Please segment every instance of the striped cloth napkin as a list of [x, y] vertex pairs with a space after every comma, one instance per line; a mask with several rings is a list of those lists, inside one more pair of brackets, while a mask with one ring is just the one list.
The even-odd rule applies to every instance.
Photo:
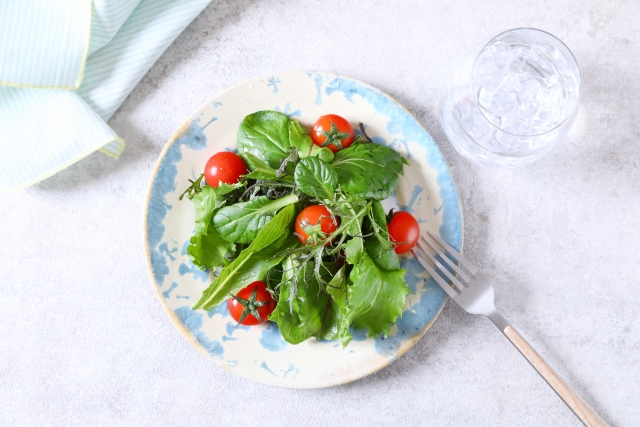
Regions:
[[117, 159], [124, 147], [124, 141], [108, 126], [107, 121], [166, 48], [204, 8], [211, 0], [0, 0], [0, 189], [7, 191], [26, 187], [52, 175], [97, 150]]

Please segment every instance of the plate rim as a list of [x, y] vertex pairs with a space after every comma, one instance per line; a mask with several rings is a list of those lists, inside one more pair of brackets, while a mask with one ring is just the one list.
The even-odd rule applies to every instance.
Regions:
[[[182, 322], [176, 313], [170, 309], [160, 291], [151, 263], [151, 251], [148, 238], [149, 231], [148, 212], [154, 183], [156, 179], [162, 162], [168, 151], [189, 127], [193, 119], [191, 115], [183, 121], [169, 139], [158, 156], [151, 173], [144, 203], [142, 235], [146, 265], [155, 294], [168, 317], [181, 334], [196, 348], [209, 359], [213, 359], [196, 339]], [[315, 72], [349, 79], [392, 100], [403, 110], [430, 136], [443, 159], [444, 164], [456, 190], [461, 221], [461, 235], [460, 252], [463, 253], [465, 232], [464, 214], [458, 188], [453, 178], [450, 167], [434, 138], [413, 113], [395, 98], [383, 91], [371, 85], [349, 76], [318, 70], [293, 69], [249, 78], [233, 85], [209, 98], [197, 108], [196, 112], [217, 98], [244, 85], [256, 80], [267, 79], [274, 75]], [[448, 294], [435, 316], [422, 329], [420, 333], [400, 347], [395, 356], [374, 367], [374, 369], [366, 373], [344, 377], [332, 382], [321, 385], [301, 386], [296, 384], [282, 385], [276, 385], [268, 383], [236, 371], [220, 361], [214, 359], [215, 363], [225, 370], [245, 379], [272, 387], [292, 389], [314, 389], [327, 388], [345, 384], [360, 380], [385, 368], [408, 352], [426, 333], [438, 318], [449, 300]]]

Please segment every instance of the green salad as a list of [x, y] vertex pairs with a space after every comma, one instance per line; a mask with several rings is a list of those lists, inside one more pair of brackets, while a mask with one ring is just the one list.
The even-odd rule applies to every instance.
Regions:
[[238, 154], [226, 151], [217, 153], [208, 160], [203, 174], [192, 182], [183, 195], [194, 203], [196, 222], [187, 252], [195, 266], [213, 271], [215, 278], [192, 308], [209, 310], [226, 301], [231, 315], [239, 323], [250, 325], [271, 321], [277, 323], [284, 339], [294, 345], [312, 337], [327, 340], [339, 340], [345, 347], [352, 339], [351, 328], [366, 330], [369, 336], [385, 335], [402, 312], [408, 290], [397, 254], [411, 250], [419, 235], [418, 223], [406, 212], [385, 212], [380, 201], [390, 196], [398, 185], [406, 160], [394, 150], [372, 142], [367, 136], [363, 124], [357, 136], [348, 121], [337, 115], [321, 116], [310, 131], [298, 122], [277, 111], [259, 111], [244, 118], [237, 130]]

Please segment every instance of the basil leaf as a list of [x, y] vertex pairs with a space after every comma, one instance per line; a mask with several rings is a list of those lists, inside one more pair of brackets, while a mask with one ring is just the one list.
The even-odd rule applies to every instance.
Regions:
[[213, 224], [220, 235], [226, 240], [238, 243], [250, 243], [255, 239], [258, 233], [269, 221], [279, 209], [292, 204], [298, 201], [298, 197], [294, 194], [275, 200], [271, 200], [266, 196], [260, 196], [247, 202], [243, 202], [222, 208], [213, 216]]
[[342, 313], [339, 307], [328, 292], [321, 287], [313, 271], [313, 265], [309, 262], [302, 273], [305, 281], [299, 280], [297, 288], [299, 299], [299, 316], [304, 330], [306, 334], [319, 338], [329, 340], [334, 339], [338, 331], [338, 324], [342, 317]]
[[199, 301], [194, 305], [193, 309], [201, 308], [208, 310], [220, 304], [232, 292], [236, 292], [251, 282], [262, 279], [271, 268], [280, 263], [284, 256], [276, 256], [285, 249], [294, 248], [299, 242], [292, 230], [295, 213], [295, 205], [289, 205], [283, 209], [270, 221], [260, 231], [249, 247], [242, 251], [236, 259], [222, 269], [220, 274], [203, 293]]
[[225, 240], [211, 227], [206, 234], [196, 233], [190, 240], [190, 244], [187, 248], [187, 252], [194, 264], [202, 269], [206, 268], [215, 269], [226, 264], [228, 262], [224, 255], [235, 252], [235, 244]]
[[310, 196], [315, 197], [321, 200], [333, 200], [338, 181], [338, 177], [335, 171], [330, 164], [316, 157], [307, 157], [300, 160], [295, 170], [294, 177], [296, 185], [301, 191]]
[[[274, 111], [260, 111], [249, 115], [241, 122], [237, 132], [237, 141], [239, 153], [246, 159], [248, 153], [267, 164], [274, 169], [279, 168], [281, 160], [287, 157], [290, 152], [291, 142], [290, 129], [292, 121], [289, 117], [281, 113]], [[296, 139], [300, 137], [298, 134], [294, 134], [292, 138]]]
[[337, 173], [339, 183], [343, 190], [352, 195], [380, 200], [385, 199], [391, 195], [398, 185], [399, 179], [398, 174], [403, 174], [403, 165], [402, 156], [392, 149], [373, 143], [365, 144], [359, 143], [337, 152], [331, 164]]
[[373, 223], [368, 225], [367, 234], [374, 234], [364, 239], [364, 246], [368, 254], [375, 263], [381, 268], [387, 270], [400, 270], [400, 261], [391, 244], [389, 238], [384, 208], [380, 202], [376, 200], [372, 204], [372, 209], [371, 211], [376, 227], [375, 231]]
[[367, 329], [369, 336], [376, 336], [382, 332], [388, 334], [390, 327], [402, 313], [406, 295], [410, 292], [404, 280], [404, 270], [388, 271], [379, 268], [365, 251], [360, 265], [354, 266], [349, 278], [354, 284], [350, 287], [347, 311], [350, 322], [355, 329]]

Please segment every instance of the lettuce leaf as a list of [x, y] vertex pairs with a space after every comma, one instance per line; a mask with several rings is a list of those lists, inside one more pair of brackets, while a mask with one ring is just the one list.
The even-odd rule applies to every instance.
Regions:
[[360, 264], [354, 266], [349, 277], [353, 284], [350, 288], [347, 310], [347, 315], [350, 323], [357, 329], [367, 329], [369, 336], [374, 337], [381, 333], [388, 334], [390, 327], [402, 313], [406, 295], [410, 292], [404, 280], [405, 270], [388, 271], [380, 268], [365, 251], [362, 256]]
[[215, 269], [228, 263], [226, 255], [235, 252], [235, 244], [225, 240], [211, 227], [207, 234], [197, 233], [190, 240], [190, 244], [187, 248], [187, 252], [191, 259], [193, 264], [203, 269], [206, 268]]
[[242, 187], [244, 184], [235, 184], [231, 185], [223, 183], [218, 187], [203, 186], [200, 191], [194, 195], [193, 200], [196, 213], [196, 221], [194, 229], [194, 234], [190, 240], [190, 244], [187, 249], [187, 253], [190, 257], [193, 264], [203, 269], [207, 268], [214, 269], [227, 264], [227, 256], [235, 252], [235, 245], [225, 240], [210, 226], [215, 212], [225, 204], [223, 196], [238, 188]]

